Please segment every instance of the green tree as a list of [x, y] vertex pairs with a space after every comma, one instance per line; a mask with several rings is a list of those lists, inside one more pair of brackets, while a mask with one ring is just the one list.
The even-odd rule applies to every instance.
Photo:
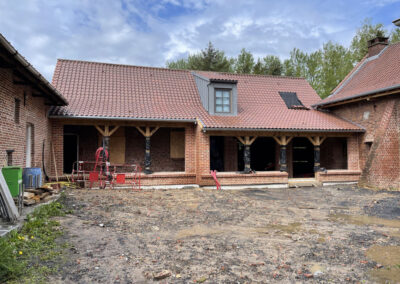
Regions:
[[253, 70], [253, 68], [255, 64], [253, 55], [244, 48], [243, 48], [237, 58], [235, 64], [234, 69], [235, 73], [246, 74], [250, 74]]
[[263, 63], [260, 58], [258, 58], [256, 63], [253, 68], [253, 74], [257, 74], [262, 75], [260, 74], [265, 74], [265, 67]]
[[264, 68], [266, 76], [267, 75], [282, 75], [282, 64], [279, 58], [279, 57], [272, 55], [268, 55], [263, 58], [264, 64]]
[[363, 22], [361, 27], [357, 30], [356, 34], [353, 38], [351, 44], [350, 49], [353, 54], [352, 58], [355, 62], [359, 62], [368, 52], [367, 41], [377, 36], [385, 36], [386, 32], [383, 27], [383, 24], [379, 23], [374, 25], [370, 18], [366, 18]]
[[171, 69], [189, 69], [188, 59], [179, 59], [175, 61], [167, 61], [166, 66]]
[[316, 91], [316, 92], [320, 94], [324, 92], [323, 91], [321, 87], [321, 78], [322, 64], [324, 56], [324, 55], [322, 50], [318, 50], [304, 57], [306, 62], [305, 67], [305, 77], [310, 84]]
[[167, 67], [173, 69], [185, 69], [196, 70], [211, 71], [228, 72], [232, 72], [233, 68], [234, 60], [226, 57], [224, 52], [219, 50], [215, 48], [211, 42], [209, 42], [208, 46], [198, 54], [189, 55], [187, 59], [180, 59], [176, 61], [171, 61], [166, 63]]
[[308, 59], [307, 53], [301, 52], [298, 48], [294, 48], [290, 53], [290, 57], [285, 65], [285, 67], [284, 74], [288, 76], [302, 77], [306, 77], [307, 71], [307, 57]]
[[393, 29], [390, 35], [390, 43], [395, 43], [400, 41], [400, 28], [396, 27], [398, 28]]
[[315, 87], [319, 95], [324, 98], [330, 94], [331, 92], [350, 71], [353, 67], [352, 59], [353, 53], [348, 49], [339, 44], [336, 44], [329, 41], [328, 43], [324, 44], [322, 50], [322, 54], [321, 77], [318, 84]]

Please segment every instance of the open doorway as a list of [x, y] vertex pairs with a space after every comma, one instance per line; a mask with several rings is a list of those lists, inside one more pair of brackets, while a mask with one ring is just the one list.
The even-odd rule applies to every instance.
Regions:
[[71, 174], [73, 169], [73, 163], [79, 160], [78, 148], [79, 150], [79, 136], [76, 134], [71, 134], [65, 133], [64, 136], [64, 154], [63, 152], [64, 163], [63, 165], [64, 173]]
[[224, 137], [222, 136], [211, 136], [210, 139], [210, 168], [211, 170], [224, 171], [225, 167], [224, 166]]
[[314, 149], [312, 143], [306, 138], [299, 137], [292, 140], [292, 145], [293, 167], [293, 178], [314, 178]]
[[251, 146], [251, 169], [255, 171], [274, 171], [276, 166], [276, 143], [274, 139], [270, 137], [258, 137]]

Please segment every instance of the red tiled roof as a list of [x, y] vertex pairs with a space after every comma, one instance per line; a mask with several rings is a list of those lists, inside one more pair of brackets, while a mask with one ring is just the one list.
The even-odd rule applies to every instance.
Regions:
[[[200, 118], [207, 128], [246, 128], [280, 130], [294, 130], [299, 129], [303, 130], [340, 131], [348, 130], [361, 131], [360, 127], [327, 113], [311, 109], [312, 105], [320, 101], [319, 97], [305, 79], [279, 76], [251, 75], [197, 71], [195, 72], [210, 79], [237, 80], [238, 96], [238, 116], [213, 116], [207, 115]], [[299, 99], [305, 107], [310, 108], [310, 110], [298, 109], [288, 109], [278, 92], [296, 92]]]
[[190, 72], [185, 71], [146, 67], [67, 60], [58, 60], [53, 78], [53, 85], [67, 97], [70, 103], [68, 107], [56, 107], [52, 109], [51, 115], [76, 117], [88, 117], [127, 118], [184, 120], [188, 119], [195, 120], [202, 107], [195, 83]]
[[316, 104], [317, 105], [329, 105], [329, 104], [350, 99], [354, 97], [360, 97], [378, 92], [391, 87], [400, 89], [400, 43], [388, 45], [379, 55], [370, 58], [366, 57], [358, 64], [353, 69], [335, 89], [329, 97]]
[[54, 107], [51, 112], [51, 116], [59, 116], [96, 118], [145, 119], [176, 120], [192, 120], [199, 119], [206, 129], [219, 128], [282, 130], [340, 131], [362, 131], [363, 129], [351, 123], [326, 113], [316, 110], [288, 109], [278, 92], [296, 92], [301, 102], [308, 108], [320, 100], [318, 96], [305, 79], [285, 77], [252, 75], [244, 75], [198, 71], [194, 72], [211, 79], [237, 81], [238, 95], [238, 116], [212, 116], [204, 108], [201, 102], [192, 71], [122, 65], [66, 60], [58, 60], [52, 83], [67, 97], [70, 103], [67, 107]]

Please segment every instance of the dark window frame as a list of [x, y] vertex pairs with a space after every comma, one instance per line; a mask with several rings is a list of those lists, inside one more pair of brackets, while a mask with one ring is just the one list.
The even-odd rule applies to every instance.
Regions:
[[14, 120], [16, 124], [19, 124], [20, 122], [21, 106], [21, 100], [17, 98], [15, 98], [14, 113]]
[[[228, 88], [215, 88], [214, 91], [214, 112], [220, 114], [227, 114], [232, 113], [232, 89]], [[229, 111], [227, 112], [223, 111], [223, 107], [227, 105], [222, 102], [222, 104], [219, 104], [217, 105], [222, 107], [222, 111], [217, 111], [216, 95], [217, 91], [226, 91], [224, 92], [228, 91], [229, 93]], [[223, 96], [222, 97], [223, 99]]]

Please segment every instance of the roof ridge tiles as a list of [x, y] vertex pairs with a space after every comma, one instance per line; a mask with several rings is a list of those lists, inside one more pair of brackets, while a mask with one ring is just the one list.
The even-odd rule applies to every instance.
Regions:
[[298, 77], [282, 75], [275, 75], [261, 74], [257, 74], [239, 73], [219, 72], [217, 71], [197, 70], [190, 70], [193, 72], [202, 72], [215, 73], [223, 75], [232, 75], [237, 76], [260, 77], [275, 78], [290, 79], [294, 79], [307, 80], [303, 77]]
[[58, 58], [57, 61], [73, 62], [82, 63], [94, 64], [103, 65], [108, 65], [124, 67], [131, 67], [135, 68], [152, 69], [163, 70], [174, 71], [178, 71], [189, 72], [192, 70], [182, 69], [172, 69], [165, 67], [144, 66], [138, 65], [124, 64], [120, 63], [116, 63], [100, 62], [96, 61], [80, 60], [72, 59]]

